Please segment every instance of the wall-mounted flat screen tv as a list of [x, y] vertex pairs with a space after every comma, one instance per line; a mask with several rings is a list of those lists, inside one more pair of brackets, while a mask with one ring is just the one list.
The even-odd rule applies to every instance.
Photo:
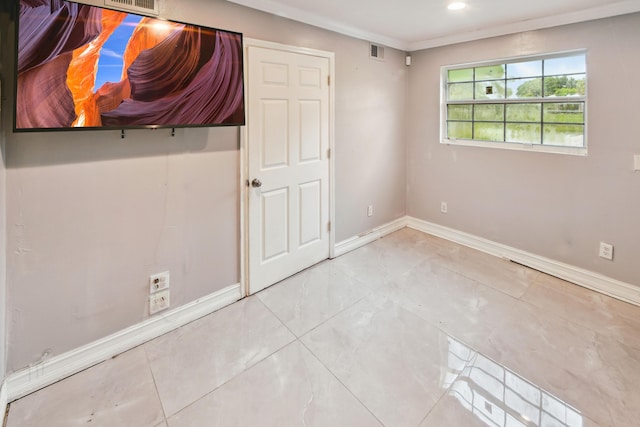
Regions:
[[243, 75], [242, 34], [234, 32], [164, 20], [61, 0], [20, 0], [17, 26], [15, 114], [14, 131], [39, 131], [85, 129], [115, 129], [243, 125], [245, 120]]

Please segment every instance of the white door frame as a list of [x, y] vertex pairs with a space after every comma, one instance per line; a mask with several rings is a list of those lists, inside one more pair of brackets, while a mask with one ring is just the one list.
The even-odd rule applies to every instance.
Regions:
[[[335, 53], [331, 52], [293, 46], [250, 38], [244, 38], [243, 54], [245, 85], [245, 106], [249, 106], [248, 97], [248, 75], [248, 47], [258, 47], [325, 58], [329, 59], [329, 72], [330, 76], [329, 93], [329, 146], [330, 150], [329, 163], [329, 218], [331, 226], [329, 233], [329, 257], [334, 259], [335, 253], [335, 127]], [[246, 108], [246, 125], [240, 128], [240, 240], [240, 283], [243, 296], [249, 296], [249, 272], [248, 259], [249, 249], [248, 232], [249, 220], [248, 216], [249, 200], [249, 188], [246, 183], [248, 178], [248, 128], [250, 119]]]

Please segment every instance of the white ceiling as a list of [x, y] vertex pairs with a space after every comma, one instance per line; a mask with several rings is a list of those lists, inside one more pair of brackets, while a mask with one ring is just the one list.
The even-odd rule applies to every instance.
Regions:
[[468, 7], [459, 11], [449, 11], [446, 5], [454, 0], [228, 0], [235, 3], [377, 43], [402, 50], [410, 51], [483, 38], [613, 16], [640, 11], [640, 0], [466, 0]]

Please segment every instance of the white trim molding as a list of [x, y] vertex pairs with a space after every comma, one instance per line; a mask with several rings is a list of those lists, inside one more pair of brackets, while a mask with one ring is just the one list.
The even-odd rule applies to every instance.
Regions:
[[462, 32], [434, 37], [435, 38], [414, 42], [409, 42], [405, 50], [410, 51], [415, 51], [442, 46], [506, 35], [583, 22], [638, 12], [640, 7], [636, 0], [625, 0], [577, 11], [537, 18], [529, 19]]
[[369, 231], [344, 240], [335, 244], [334, 254], [333, 258], [344, 254], [359, 248], [380, 238], [403, 228], [407, 226], [407, 217], [405, 216], [377, 227]]
[[0, 416], [2, 417], [2, 421], [0, 425], [4, 426], [4, 421], [7, 413], [7, 409], [9, 401], [7, 393], [7, 389], [6, 382], [5, 380], [0, 386]]
[[108, 359], [113, 357], [224, 307], [242, 298], [241, 284], [234, 284], [214, 293], [153, 317], [101, 339], [54, 357], [34, 366], [10, 374], [5, 380], [0, 391], [0, 404], [6, 404]]
[[633, 13], [640, 11], [640, 6], [637, 0], [623, 0], [581, 10], [502, 24], [495, 25], [485, 28], [463, 31], [445, 32], [426, 39], [415, 41], [391, 36], [350, 25], [331, 17], [318, 15], [300, 7], [295, 7], [278, 0], [228, 0], [231, 2], [278, 16], [318, 27], [352, 37], [377, 43], [403, 51], [415, 51], [458, 43], [546, 28]]
[[406, 221], [408, 227], [470, 247], [495, 256], [505, 258], [581, 286], [629, 303], [640, 306], [640, 287], [635, 286], [597, 273], [521, 250], [470, 234], [408, 216]]

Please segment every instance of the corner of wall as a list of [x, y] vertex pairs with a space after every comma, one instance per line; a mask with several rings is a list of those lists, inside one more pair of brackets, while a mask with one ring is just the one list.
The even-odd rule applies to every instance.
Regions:
[[[7, 51], [4, 49], [0, 51], [0, 377], [2, 381], [2, 389], [0, 389], [0, 409], [2, 409], [2, 401], [1, 396], [4, 396], [4, 381], [6, 373], [6, 280], [7, 263], [6, 250], [7, 245], [6, 208], [6, 138], [8, 118], [9, 114], [5, 104], [7, 97], [5, 92], [7, 84], [3, 65], [11, 61], [6, 60]], [[9, 41], [10, 22], [10, 16], [6, 13], [0, 13], [0, 46], [4, 46], [5, 40]]]

